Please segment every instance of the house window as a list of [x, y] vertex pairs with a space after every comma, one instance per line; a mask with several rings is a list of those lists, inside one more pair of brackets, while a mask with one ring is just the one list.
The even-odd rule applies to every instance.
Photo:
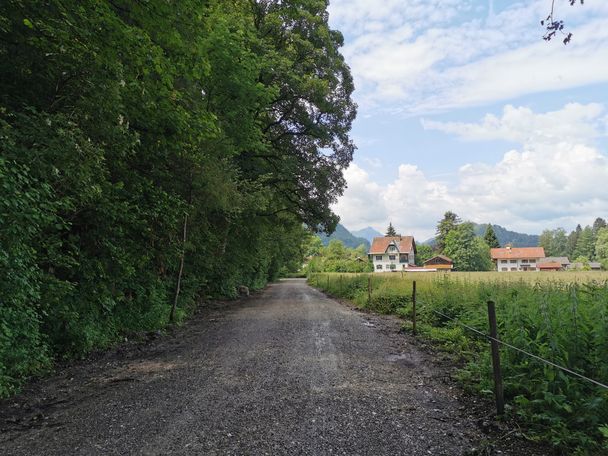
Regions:
[[397, 248], [396, 250], [396, 247], [392, 246], [390, 246], [388, 250], [390, 252], [396, 252]]
[[531, 271], [535, 271], [538, 269], [536, 267], [532, 267], [528, 269]]
[[515, 264], [517, 263], [517, 260], [510, 260], [510, 263]]
[[382, 255], [376, 255], [376, 258], [375, 256], [376, 261], [382, 261]]
[[501, 263], [504, 264], [508, 263], [508, 261], [506, 260], [501, 260]]
[[506, 267], [501, 268], [502, 271], [508, 271], [508, 268]]
[[401, 263], [408, 263], [408, 254], [400, 254], [399, 261]]
[[393, 261], [397, 258], [396, 257], [395, 255], [389, 255], [389, 260]]
[[523, 258], [522, 263], [527, 263], [530, 261], [526, 259], [524, 259]]
[[383, 265], [379, 264], [377, 266], [376, 264], [376, 269], [378, 270], [382, 270], [382, 266]]
[[511, 271], [517, 271], [517, 268], [511, 268]]
[[395, 270], [396, 269], [396, 265], [394, 264], [390, 264], [390, 268], [391, 270]]
[[535, 265], [536, 261], [535, 259], [531, 259], [530, 262], [530, 263], [534, 263]]

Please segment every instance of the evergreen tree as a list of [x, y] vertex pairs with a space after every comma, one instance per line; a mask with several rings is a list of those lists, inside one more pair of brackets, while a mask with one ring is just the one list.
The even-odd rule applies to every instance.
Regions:
[[397, 233], [393, 226], [392, 227], [392, 222], [389, 222], [389, 227], [388, 225], [387, 231], [385, 236], [388, 237], [392, 237], [397, 236]]
[[484, 236], [484, 239], [487, 245], [491, 248], [499, 248], [500, 244], [497, 238], [493, 228], [491, 224], [490, 225], [489, 223]]
[[594, 222], [592, 228], [594, 236], [596, 236], [600, 229], [605, 228], [608, 226], [604, 218], [598, 217]]
[[582, 231], [581, 225], [579, 223], [575, 229], [568, 235], [567, 244], [567, 256], [572, 259], [574, 255], [576, 249], [577, 243]]
[[594, 252], [595, 248], [592, 228], [590, 226], [586, 226], [582, 231], [579, 237], [578, 236], [576, 247], [573, 254], [575, 258], [581, 257], [585, 257], [591, 260], [594, 256]]
[[445, 240], [448, 234], [460, 224], [461, 222], [460, 218], [452, 211], [447, 211], [444, 215], [443, 219], [438, 222], [436, 234], [436, 247], [439, 252], [443, 251], [445, 247]]

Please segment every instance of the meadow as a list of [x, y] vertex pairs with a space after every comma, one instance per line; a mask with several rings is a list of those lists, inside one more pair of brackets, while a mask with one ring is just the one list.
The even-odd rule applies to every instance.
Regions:
[[[608, 385], [608, 272], [581, 271], [577, 272], [522, 273], [475, 272], [471, 273], [311, 274], [308, 279], [310, 284], [332, 295], [350, 300], [358, 306], [375, 312], [398, 315], [404, 319], [404, 329], [411, 330], [413, 280], [417, 286], [417, 327], [419, 336], [432, 340], [458, 357], [461, 365], [458, 376], [465, 388], [492, 397], [493, 388], [489, 346], [488, 341], [462, 326], [467, 325], [488, 334], [487, 300], [496, 302], [499, 338], [503, 341], [602, 383]], [[587, 455], [608, 454], [608, 390], [557, 369], [516, 351], [501, 346], [501, 353], [507, 414], [525, 424], [526, 434], [529, 438], [547, 440], [562, 454]]]

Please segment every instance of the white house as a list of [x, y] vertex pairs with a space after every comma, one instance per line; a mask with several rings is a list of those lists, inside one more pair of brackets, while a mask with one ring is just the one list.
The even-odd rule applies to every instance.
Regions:
[[374, 238], [369, 251], [369, 255], [373, 262], [375, 272], [381, 272], [402, 271], [415, 264], [416, 245], [413, 236], [385, 236]]
[[505, 248], [495, 248], [491, 249], [491, 256], [497, 267], [497, 271], [501, 272], [528, 271], [539, 271], [538, 265], [545, 257], [544, 247], [533, 247], [517, 248], [507, 247]]

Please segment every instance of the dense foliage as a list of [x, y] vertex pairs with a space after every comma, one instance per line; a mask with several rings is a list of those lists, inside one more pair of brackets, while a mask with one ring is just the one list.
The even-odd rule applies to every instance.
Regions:
[[461, 222], [460, 218], [454, 212], [448, 211], [438, 223], [437, 228], [437, 234], [435, 248], [436, 253], [440, 253], [452, 259], [454, 263], [455, 270], [460, 271], [488, 271], [493, 269], [493, 264], [491, 259], [489, 242], [495, 245], [498, 241], [490, 224], [484, 233], [485, 237], [478, 236], [475, 231], [475, 224], [468, 222]]
[[[382, 313], [395, 313], [407, 318], [411, 317], [412, 279], [417, 281], [417, 304], [418, 328], [425, 335], [442, 343], [445, 348], [452, 350], [467, 362], [459, 377], [467, 386], [491, 397], [493, 388], [490, 354], [487, 342], [462, 327], [461, 322], [487, 333], [487, 299], [496, 301], [500, 338], [513, 345], [608, 385], [608, 307], [608, 274], [599, 272], [577, 273], [560, 272], [539, 274], [521, 273], [422, 274], [408, 273], [405, 278], [391, 274], [371, 276], [371, 296], [368, 291], [368, 275], [318, 274], [310, 276], [310, 282], [334, 295], [350, 299], [360, 306]], [[512, 416], [518, 417], [528, 426], [527, 435], [548, 441], [559, 450], [558, 454], [587, 455], [605, 454], [608, 449], [608, 393], [605, 389], [556, 369], [523, 354], [503, 347], [501, 353], [507, 411]]]
[[179, 2], [126, 0], [99, 1], [91, 0], [4, 0], [0, 7], [0, 356], [0, 396], [10, 394], [23, 378], [47, 368], [55, 357], [78, 355], [113, 342], [122, 334], [165, 326], [173, 302], [179, 319], [200, 297], [235, 294], [235, 286], [261, 287], [283, 268], [300, 268], [305, 225], [332, 230], [338, 220], [328, 207], [344, 189], [343, 169], [350, 163], [354, 147], [348, 135], [355, 113], [350, 72], [338, 50], [343, 36], [328, 27], [327, 0], [184, 0]]
[[540, 236], [539, 245], [543, 247], [547, 256], [567, 257], [574, 261], [581, 257], [587, 261], [598, 261], [604, 263], [604, 267], [608, 266], [608, 229], [606, 221], [602, 218], [598, 217], [591, 226], [585, 226], [584, 228], [579, 224], [573, 231], [568, 234], [563, 228], [559, 228], [552, 230], [545, 230]]
[[308, 245], [308, 260], [304, 269], [307, 274], [321, 272], [373, 272], [373, 267], [372, 262], [368, 259], [367, 248], [363, 245], [353, 249], [345, 246], [340, 240], [331, 240], [327, 246], [322, 246], [320, 239], [315, 236]]

